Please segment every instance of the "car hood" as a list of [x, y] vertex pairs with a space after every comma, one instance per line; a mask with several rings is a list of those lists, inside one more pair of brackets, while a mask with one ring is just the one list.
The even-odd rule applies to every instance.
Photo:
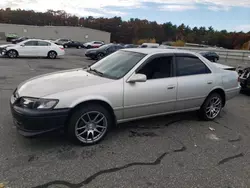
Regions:
[[86, 70], [80, 69], [71, 69], [73, 70], [69, 70], [52, 73], [39, 76], [30, 79], [20, 84], [17, 89], [18, 94], [21, 98], [22, 96], [37, 97], [45, 97], [45, 96], [61, 92], [78, 88], [91, 86], [104, 84], [107, 83], [112, 82], [113, 80], [102, 77], [86, 72]]
[[15, 44], [6, 44], [4, 45], [0, 45], [0, 48], [5, 48], [13, 46], [15, 46]]

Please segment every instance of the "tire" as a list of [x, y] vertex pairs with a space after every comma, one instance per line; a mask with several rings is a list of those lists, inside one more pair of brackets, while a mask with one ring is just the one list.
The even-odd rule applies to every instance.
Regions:
[[64, 48], [68, 48], [68, 46], [66, 45], [64, 45]]
[[217, 62], [218, 60], [219, 59], [215, 58], [214, 57], [213, 62]]
[[77, 49], [81, 49], [83, 47], [79, 46], [78, 45]]
[[98, 61], [99, 60], [103, 58], [104, 58], [105, 55], [102, 53], [98, 53], [96, 57]]
[[218, 93], [212, 93], [207, 97], [205, 101], [201, 107], [199, 111], [200, 116], [203, 120], [210, 121], [214, 120], [220, 114], [222, 107], [222, 98], [220, 94]]
[[56, 59], [57, 55], [58, 54], [54, 51], [50, 51], [48, 54], [48, 58], [52, 59]]
[[88, 44], [87, 49], [90, 49], [92, 47], [89, 45]]
[[7, 56], [10, 58], [17, 58], [18, 56], [18, 52], [15, 50], [10, 50], [7, 52]]
[[87, 104], [83, 107], [81, 107], [76, 110], [72, 115], [69, 121], [67, 128], [67, 133], [70, 139], [84, 145], [91, 145], [96, 144], [102, 140], [104, 139], [104, 138], [107, 134], [110, 127], [112, 127], [112, 117], [108, 110], [106, 110], [103, 106], [96, 104]]

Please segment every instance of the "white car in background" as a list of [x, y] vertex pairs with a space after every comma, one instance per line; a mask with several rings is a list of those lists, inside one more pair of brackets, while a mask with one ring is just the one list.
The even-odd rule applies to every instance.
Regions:
[[30, 40], [26, 40], [17, 44], [12, 44], [4, 46], [4, 47], [2, 50], [2, 55], [6, 55], [10, 58], [15, 58], [24, 56], [25, 57], [47, 57], [51, 59], [55, 59], [57, 56], [61, 56], [65, 54], [64, 47], [53, 43], [47, 40], [35, 39], [28, 39]]
[[94, 48], [98, 48], [103, 45], [104, 45], [104, 42], [100, 41], [90, 41], [92, 42], [88, 42], [83, 44], [85, 48], [89, 48], [87, 49]]

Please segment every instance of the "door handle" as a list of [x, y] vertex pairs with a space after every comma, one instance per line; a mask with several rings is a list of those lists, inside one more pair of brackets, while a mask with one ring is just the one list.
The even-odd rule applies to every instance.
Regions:
[[212, 84], [213, 82], [212, 81], [208, 81], [207, 84]]
[[167, 89], [174, 89], [176, 87], [172, 85], [173, 86], [168, 86]]

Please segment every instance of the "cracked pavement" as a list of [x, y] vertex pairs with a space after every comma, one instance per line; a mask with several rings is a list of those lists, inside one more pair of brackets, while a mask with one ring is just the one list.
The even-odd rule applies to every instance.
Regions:
[[64, 58], [53, 60], [38, 58], [26, 58], [14, 59], [0, 58], [0, 162], [0, 180], [6, 187], [15, 188], [58, 188], [127, 187], [143, 187], [172, 188], [201, 187], [244, 188], [250, 186], [250, 136], [250, 97], [247, 93], [241, 94], [227, 103], [219, 118], [211, 122], [200, 121], [197, 117], [195, 112], [151, 118], [119, 125], [116, 129], [112, 130], [100, 144], [86, 147], [81, 146], [70, 143], [62, 132], [56, 132], [33, 138], [25, 138], [18, 134], [12, 122], [9, 106], [9, 99], [12, 92], [19, 83], [29, 78], [41, 74], [71, 68], [83, 67], [92, 63], [92, 61], [85, 59], [83, 50], [70, 49]]

